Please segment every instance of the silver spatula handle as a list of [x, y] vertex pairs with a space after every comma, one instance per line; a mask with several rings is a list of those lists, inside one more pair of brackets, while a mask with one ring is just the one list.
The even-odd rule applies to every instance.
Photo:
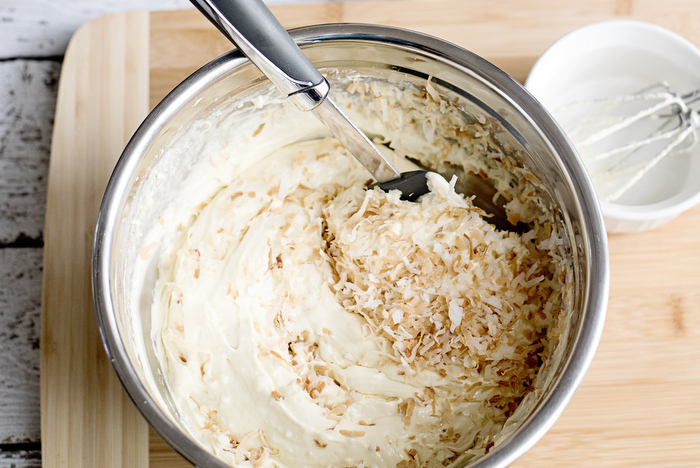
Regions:
[[311, 110], [324, 100], [329, 91], [329, 85], [325, 79], [294, 42], [286, 31], [261, 0], [190, 0], [193, 4], [259, 68], [296, 106], [305, 111]]
[[312, 112], [369, 172], [373, 175], [379, 183], [399, 178], [401, 174], [370, 141], [327, 96], [331, 87], [326, 80], [298, 47], [274, 16], [261, 0], [190, 0], [193, 4], [259, 68], [300, 110]]

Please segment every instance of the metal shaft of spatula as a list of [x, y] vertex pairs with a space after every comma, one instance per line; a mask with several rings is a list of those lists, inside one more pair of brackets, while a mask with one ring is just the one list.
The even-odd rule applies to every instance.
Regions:
[[264, 73], [283, 94], [301, 110], [312, 112], [366, 169], [371, 173], [377, 182], [385, 182], [399, 178], [401, 174], [372, 143], [363, 132], [358, 129], [328, 96], [330, 87], [327, 81], [304, 54], [270, 11], [260, 0], [191, 0], [196, 7]]

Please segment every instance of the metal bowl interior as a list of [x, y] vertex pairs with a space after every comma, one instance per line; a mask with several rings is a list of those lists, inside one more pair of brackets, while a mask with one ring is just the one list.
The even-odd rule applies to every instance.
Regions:
[[[556, 420], [578, 387], [592, 358], [601, 333], [608, 293], [607, 243], [601, 214], [589, 179], [571, 144], [549, 114], [517, 83], [490, 63], [459, 47], [419, 33], [380, 26], [347, 24], [305, 27], [291, 33], [317, 67], [325, 71], [353, 69], [382, 79], [395, 72], [419, 84], [430, 77], [441, 89], [456, 96], [467, 112], [482, 112], [498, 120], [502, 128], [501, 139], [524, 157], [522, 162], [544, 182], [549, 200], [559, 211], [569, 239], [574, 271], [573, 308], [559, 358], [546, 375], [543, 397], [491, 452], [469, 464], [475, 467], [507, 466], [534, 444]], [[174, 90], [152, 111], [128, 144], [113, 173], [105, 193], [97, 224], [93, 261], [93, 291], [101, 333], [111, 361], [128, 394], [154, 429], [189, 461], [199, 466], [226, 466], [186, 435], [152, 348], [150, 334], [150, 297], [156, 269], [149, 270], [137, 289], [130, 286], [144, 233], [154, 223], [168, 202], [168, 191], [177, 191], [178, 183], [196, 161], [188, 158], [160, 160], [164, 150], [176, 139], [182, 128], [226, 101], [266, 85], [266, 78], [236, 51], [223, 55], [197, 71]], [[157, 164], [169, 183], [153, 184], [152, 169]]]

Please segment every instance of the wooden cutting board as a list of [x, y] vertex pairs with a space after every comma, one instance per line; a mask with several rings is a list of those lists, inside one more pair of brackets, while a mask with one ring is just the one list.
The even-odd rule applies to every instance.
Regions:
[[[41, 356], [42, 454], [45, 467], [89, 468], [126, 467], [181, 467], [190, 466], [151, 431], [124, 392], [103, 350], [93, 310], [90, 285], [90, 259], [95, 220], [104, 187], [124, 144], [146, 114], [168, 91], [197, 68], [230, 48], [228, 43], [195, 11], [117, 14], [92, 21], [78, 30], [67, 50], [61, 77], [52, 146], [45, 234]], [[650, 233], [610, 236], [611, 287], [609, 309], [603, 336], [592, 366], [575, 397], [555, 425], [515, 466], [530, 467], [700, 466], [700, 206]], [[556, 39], [579, 26], [606, 19], [631, 18], [663, 25], [700, 45], [700, 3], [695, 0], [588, 0], [584, 2], [544, 1], [439, 0], [334, 3], [273, 7], [273, 11], [287, 27], [326, 22], [371, 22], [411, 28], [441, 37], [479, 53], [522, 82], [538, 56]]]

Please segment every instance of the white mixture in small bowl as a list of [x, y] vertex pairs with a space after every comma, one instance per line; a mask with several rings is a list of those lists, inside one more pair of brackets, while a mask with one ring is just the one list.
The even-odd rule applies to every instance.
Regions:
[[411, 169], [407, 155], [432, 167], [458, 166], [493, 179], [507, 203], [509, 218], [530, 225], [524, 234], [497, 230], [471, 200], [454, 191], [454, 184], [433, 173], [428, 179], [431, 192], [416, 202], [401, 201], [397, 191], [366, 190], [372, 177], [307, 114], [299, 113], [267, 91], [224, 105], [185, 130], [170, 151], [198, 156], [176, 202], [160, 218], [161, 225], [142, 252], [143, 260], [158, 255], [158, 275], [152, 308], [152, 336], [157, 356], [180, 415], [195, 440], [232, 466], [317, 467], [442, 467], [462, 463], [488, 452], [511, 417], [539, 396], [538, 371], [549, 364], [565, 324], [569, 282], [564, 237], [554, 214], [536, 192], [536, 178], [504, 152], [494, 136], [495, 126], [482, 116], [471, 117], [440, 96], [434, 87], [345, 78], [334, 82], [336, 100], [362, 128], [374, 136], [398, 168]]

